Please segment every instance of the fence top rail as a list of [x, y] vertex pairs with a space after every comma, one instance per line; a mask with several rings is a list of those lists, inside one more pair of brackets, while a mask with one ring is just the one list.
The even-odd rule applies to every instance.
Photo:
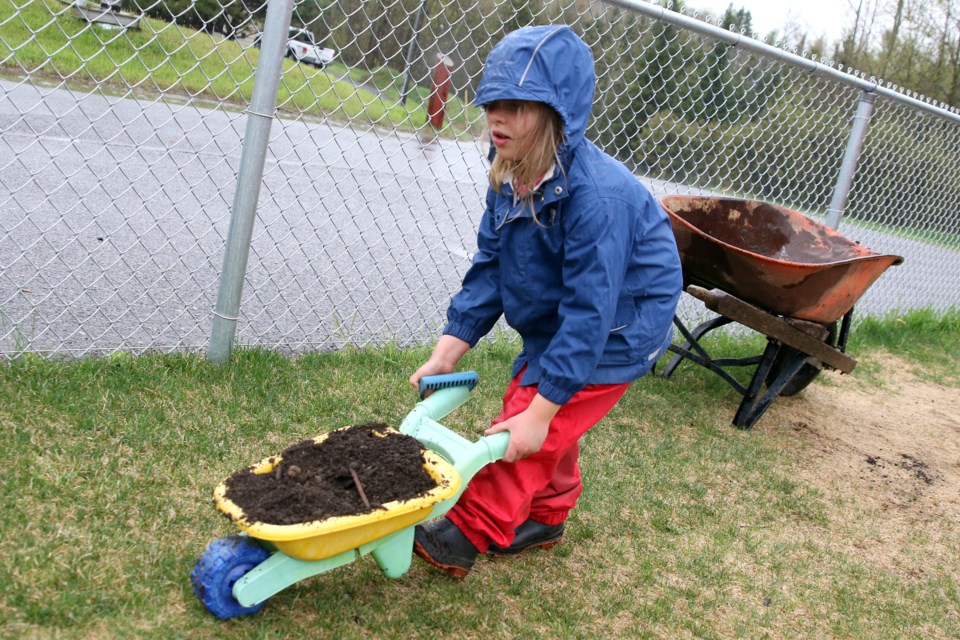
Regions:
[[955, 108], [943, 108], [920, 99], [915, 98], [881, 85], [879, 80], [862, 78], [818, 61], [812, 60], [760, 41], [743, 34], [739, 34], [642, 0], [602, 0], [607, 4], [616, 6], [636, 12], [661, 21], [675, 25], [702, 35], [790, 65], [853, 87], [869, 93], [873, 93], [927, 112], [938, 117], [960, 124], [960, 115]]

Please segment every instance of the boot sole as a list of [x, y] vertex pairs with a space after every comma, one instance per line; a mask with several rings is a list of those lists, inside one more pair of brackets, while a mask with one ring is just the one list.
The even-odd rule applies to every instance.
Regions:
[[460, 580], [464, 579], [470, 572], [470, 568], [465, 568], [453, 565], [446, 565], [439, 562], [432, 557], [419, 542], [414, 542], [414, 550], [415, 554], [432, 566], [442, 570], [454, 578]]
[[496, 558], [501, 558], [516, 557], [528, 551], [537, 549], [546, 550], [558, 545], [562, 540], [562, 536], [556, 539], [545, 541], [540, 543], [532, 544], [516, 551], [509, 551], [505, 549], [504, 550], [496, 551], [492, 548], [488, 549], [487, 555]]

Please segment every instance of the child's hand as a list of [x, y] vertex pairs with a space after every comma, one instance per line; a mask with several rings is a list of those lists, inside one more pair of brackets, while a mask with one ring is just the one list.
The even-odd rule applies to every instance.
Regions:
[[541, 448], [548, 434], [550, 423], [562, 406], [556, 404], [537, 394], [527, 409], [520, 413], [487, 429], [484, 435], [490, 435], [504, 431], [510, 431], [510, 437], [506, 453], [502, 459], [506, 462], [515, 462], [538, 452]]
[[505, 454], [502, 459], [506, 462], [515, 462], [538, 452], [546, 438], [549, 428], [549, 421], [543, 422], [534, 415], [528, 410], [490, 427], [485, 431], [485, 435], [490, 435], [504, 431], [510, 431], [510, 436], [508, 446]]
[[418, 368], [409, 378], [409, 382], [415, 390], [419, 390], [419, 382], [422, 377], [450, 373], [454, 372], [454, 367], [433, 361], [429, 360]]
[[415, 390], [419, 390], [419, 382], [422, 377], [433, 375], [446, 374], [454, 372], [457, 363], [460, 359], [471, 347], [468, 343], [453, 336], [443, 335], [438, 341], [429, 360], [418, 368], [410, 377], [408, 381]]

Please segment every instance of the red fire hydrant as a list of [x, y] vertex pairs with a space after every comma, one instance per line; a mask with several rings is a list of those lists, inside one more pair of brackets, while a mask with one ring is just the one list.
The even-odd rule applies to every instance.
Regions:
[[451, 83], [450, 78], [453, 65], [451, 58], [438, 54], [433, 76], [433, 87], [428, 103], [428, 118], [434, 130], [439, 130], [443, 125], [445, 104], [448, 98]]

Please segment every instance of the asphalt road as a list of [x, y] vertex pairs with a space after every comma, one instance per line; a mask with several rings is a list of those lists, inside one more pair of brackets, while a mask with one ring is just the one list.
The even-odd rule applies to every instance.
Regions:
[[[245, 128], [244, 114], [165, 102], [122, 99], [2, 82], [0, 86], [0, 293], [0, 349], [84, 353], [118, 349], [138, 350], [206, 347], [216, 296]], [[482, 149], [474, 145], [318, 123], [278, 120], [273, 126], [237, 336], [240, 343], [282, 345], [294, 349], [354, 342], [422, 339], [442, 321], [441, 310], [467, 264], [484, 173]]]
[[[118, 98], [0, 80], [0, 353], [28, 351], [77, 355], [116, 351], [200, 349], [207, 347], [247, 118], [243, 113], [155, 99]], [[273, 126], [238, 326], [237, 342], [296, 351], [359, 344], [394, 342], [402, 346], [432, 340], [442, 324], [445, 305], [469, 263], [486, 180], [483, 146], [335, 123], [276, 120]], [[930, 305], [939, 308], [960, 304], [960, 263], [956, 253], [875, 232], [853, 231], [862, 245], [908, 257], [905, 265], [892, 269], [869, 291], [858, 308], [868, 313]], [[651, 182], [654, 195], [699, 192], [679, 185]], [[686, 299], [682, 314], [697, 316], [699, 309]]]

